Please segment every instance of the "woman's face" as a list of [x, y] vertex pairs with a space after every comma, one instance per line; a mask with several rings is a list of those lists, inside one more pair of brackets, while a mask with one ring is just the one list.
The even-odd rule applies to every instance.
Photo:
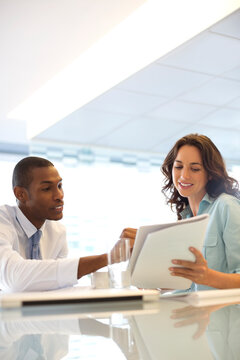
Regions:
[[190, 200], [200, 202], [205, 194], [206, 192], [206, 185], [208, 181], [208, 175], [202, 164], [202, 158], [199, 149], [194, 146], [184, 145], [179, 150], [173, 165], [172, 173], [173, 181], [175, 187], [181, 196], [186, 197]]

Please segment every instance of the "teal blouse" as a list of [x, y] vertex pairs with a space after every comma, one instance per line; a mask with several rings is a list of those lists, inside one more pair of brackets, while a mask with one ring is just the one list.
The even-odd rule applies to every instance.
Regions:
[[[240, 273], [240, 200], [239, 200], [233, 196], [224, 193], [214, 200], [207, 193], [203, 198], [199, 206], [199, 210], [197, 215], [206, 214], [210, 215], [205, 238], [203, 250], [203, 254], [208, 263], [208, 267], [219, 272], [230, 273]], [[193, 283], [190, 291], [195, 291], [213, 289], [204, 285], [200, 285]], [[182, 218], [188, 218], [193, 216], [193, 215], [189, 206], [187, 206], [181, 214]]]

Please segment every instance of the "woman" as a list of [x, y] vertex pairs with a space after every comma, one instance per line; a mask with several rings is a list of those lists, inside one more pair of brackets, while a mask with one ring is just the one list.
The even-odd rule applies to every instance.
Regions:
[[[211, 140], [206, 136], [195, 134], [190, 134], [178, 140], [165, 159], [162, 167], [162, 171], [165, 177], [165, 184], [162, 191], [167, 198], [167, 202], [177, 213], [178, 220], [206, 213], [210, 215], [203, 251], [203, 254], [193, 247], [189, 249], [195, 256], [195, 262], [176, 259], [171, 260], [174, 266], [169, 267], [172, 276], [178, 276], [190, 279], [193, 283], [191, 290], [201, 290], [211, 288], [240, 288], [240, 204], [238, 186], [238, 181], [228, 176], [221, 154]], [[133, 236], [133, 229], [128, 229], [129, 236]]]

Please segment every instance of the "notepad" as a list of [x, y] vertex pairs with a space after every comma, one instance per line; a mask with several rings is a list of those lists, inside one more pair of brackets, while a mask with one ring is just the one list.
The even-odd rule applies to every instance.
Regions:
[[171, 262], [172, 259], [178, 259], [194, 261], [195, 257], [189, 250], [190, 246], [194, 247], [201, 251], [203, 246], [209, 215], [205, 214], [180, 221], [165, 224], [146, 226], [140, 227], [137, 233], [132, 255], [130, 262], [130, 267], [132, 284], [140, 288], [159, 288], [182, 289], [188, 289], [191, 285], [191, 281], [181, 277], [174, 277], [170, 275], [169, 267], [174, 265]]

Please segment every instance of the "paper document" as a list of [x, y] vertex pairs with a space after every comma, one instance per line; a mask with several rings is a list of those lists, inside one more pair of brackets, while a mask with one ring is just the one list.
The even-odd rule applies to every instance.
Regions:
[[159, 225], [143, 226], [138, 229], [132, 255], [130, 262], [130, 268], [132, 279], [132, 284], [141, 288], [159, 288], [186, 289], [191, 286], [191, 281], [180, 277], [171, 276], [168, 268], [174, 264], [170, 263], [172, 259], [180, 259], [194, 261], [195, 259], [194, 255], [189, 250], [190, 245], [201, 251], [203, 246], [209, 215], [205, 214], [187, 219], [171, 223]]

